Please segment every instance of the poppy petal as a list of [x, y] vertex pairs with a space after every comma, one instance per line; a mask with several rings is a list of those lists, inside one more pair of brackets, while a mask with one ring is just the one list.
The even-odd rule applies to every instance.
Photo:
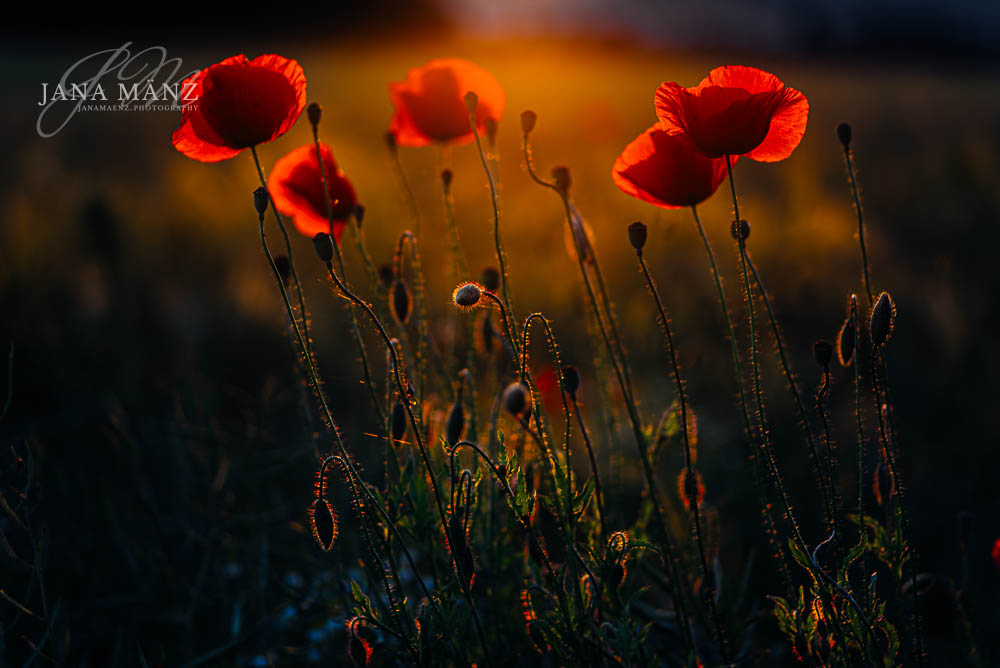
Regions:
[[[314, 144], [307, 144], [292, 151], [277, 161], [272, 170], [268, 180], [270, 192], [278, 211], [291, 218], [298, 233], [310, 238], [321, 232], [329, 233], [330, 227], [323, 183]], [[357, 202], [353, 186], [336, 164], [332, 151], [326, 144], [319, 143], [330, 195], [335, 238], [339, 241], [343, 229]]]
[[477, 131], [483, 133], [488, 119], [499, 120], [505, 107], [505, 93], [493, 75], [476, 64], [460, 59], [436, 59], [409, 71], [405, 81], [391, 83], [389, 87], [390, 99], [396, 111], [389, 123], [399, 145], [414, 147], [425, 146], [435, 142], [462, 144], [472, 141], [473, 136], [464, 99], [465, 94], [473, 90], [478, 96], [476, 119]]
[[726, 177], [726, 168], [724, 159], [711, 159], [698, 152], [684, 136], [672, 134], [658, 124], [648, 129], [627, 145], [612, 167], [612, 179], [624, 193], [663, 208], [677, 208], [695, 205], [710, 197]]

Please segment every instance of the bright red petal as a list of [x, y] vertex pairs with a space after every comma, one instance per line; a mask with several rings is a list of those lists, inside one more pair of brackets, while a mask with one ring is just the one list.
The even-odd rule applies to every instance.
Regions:
[[[272, 198], [278, 211], [291, 218], [297, 231], [309, 239], [321, 232], [329, 232], [330, 228], [322, 176], [316, 156], [314, 144], [307, 144], [292, 151], [277, 161], [272, 170], [268, 182]], [[334, 222], [334, 234], [338, 241], [346, 221], [356, 205], [356, 196], [352, 185], [337, 165], [329, 146], [320, 143], [324, 167], [330, 194], [330, 201]]]
[[770, 128], [764, 141], [755, 149], [745, 156], [751, 159], [762, 162], [775, 162], [788, 158], [799, 144], [804, 135], [808, 121], [809, 105], [807, 99], [799, 90], [785, 87], [783, 97], [771, 119]]
[[409, 71], [405, 81], [390, 84], [390, 98], [396, 110], [389, 125], [399, 145], [415, 147], [428, 145], [433, 142], [460, 144], [472, 141], [473, 137], [464, 100], [465, 94], [473, 90], [479, 99], [476, 115], [477, 130], [482, 134], [487, 119], [499, 120], [505, 105], [505, 95], [501, 86], [489, 72], [473, 63], [458, 59], [437, 59]]
[[695, 205], [710, 197], [726, 177], [725, 160], [707, 158], [694, 149], [683, 136], [670, 134], [659, 125], [654, 125], [627, 145], [613, 166], [612, 177], [616, 185], [625, 193], [652, 204], [665, 208], [677, 208]]

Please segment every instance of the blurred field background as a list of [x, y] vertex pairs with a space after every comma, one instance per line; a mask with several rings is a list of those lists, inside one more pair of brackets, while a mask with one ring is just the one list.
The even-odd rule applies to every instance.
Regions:
[[[995, 377], [1000, 370], [1000, 281], [993, 262], [1000, 239], [1000, 72], [997, 61], [857, 57], [685, 48], [570, 35], [461, 38], [447, 36], [235, 41], [167, 50], [192, 70], [236, 53], [277, 52], [300, 61], [308, 79], [308, 98], [325, 107], [321, 132], [367, 208], [364, 229], [375, 263], [388, 262], [398, 233], [415, 225], [382, 139], [391, 114], [386, 85], [432, 57], [465, 57], [492, 71], [508, 93], [499, 135], [503, 233], [510, 262], [512, 299], [519, 317], [540, 310], [553, 320], [565, 360], [582, 368], [585, 406], [598, 403], [583, 291], [557, 197], [533, 184], [523, 169], [517, 115], [530, 107], [540, 116], [533, 138], [535, 166], [544, 174], [557, 163], [573, 170], [573, 200], [592, 230], [638, 384], [644, 421], [655, 422], [673, 397], [659, 330], [625, 235], [626, 224], [641, 219], [651, 228], [646, 254], [671, 315], [699, 431], [708, 500], [720, 513], [726, 587], [735, 588], [752, 555], [760, 601], [771, 581], [753, 503], [727, 349], [703, 250], [688, 211], [661, 211], [622, 194], [610, 180], [611, 165], [625, 144], [655, 121], [653, 90], [666, 79], [694, 86], [714, 65], [734, 63], [760, 66], [806, 94], [812, 107], [805, 139], [790, 159], [771, 165], [742, 161], [736, 171], [754, 257], [776, 304], [801, 388], [811, 397], [820, 375], [810, 353], [813, 341], [836, 336], [850, 292], [862, 293], [855, 221], [835, 123], [850, 120], [865, 206], [873, 288], [892, 292], [899, 314], [890, 350], [890, 371], [921, 570], [957, 579], [961, 570], [955, 517], [972, 513], [970, 605], [982, 629], [996, 628], [999, 579], [988, 553], [1000, 530]], [[322, 556], [303, 527], [314, 467], [312, 430], [299, 411], [300, 394], [281, 306], [259, 245], [251, 196], [257, 180], [249, 153], [215, 166], [188, 161], [169, 144], [178, 116], [170, 112], [78, 114], [58, 136], [44, 141], [33, 131], [41, 81], [55, 81], [75, 59], [123, 39], [91, 48], [49, 49], [21, 63], [8, 50], [0, 67], [7, 89], [0, 119], [5, 158], [0, 164], [0, 347], [14, 342], [13, 406], [0, 428], [2, 449], [35, 453], [35, 529], [44, 532], [47, 606], [56, 618], [44, 653], [76, 665], [136, 665], [137, 653], [170, 666], [192, 659], [249, 666], [342, 657], [341, 576], [358, 572], [345, 496], [339, 505], [346, 529], [338, 550]], [[474, 272], [495, 264], [488, 190], [475, 148], [401, 150], [402, 163], [418, 197], [428, 305], [439, 342], [449, 338], [451, 288], [438, 173], [452, 167], [463, 249]], [[322, 281], [308, 239], [294, 238], [321, 370], [348, 445], [377, 476], [381, 452], [342, 305]], [[781, 465], [812, 544], [819, 540], [819, 506], [790, 399], [770, 353], [765, 358], [769, 406]], [[701, 208], [745, 339], [728, 194], [723, 189]], [[597, 436], [602, 466], [615, 469], [613, 495], [625, 515], [642, 487], [631, 442], [617, 451]], [[8, 661], [25, 661], [47, 626], [0, 601]], [[854, 453], [851, 376], [836, 368], [831, 406], [843, 457]], [[3, 556], [0, 586], [17, 600], [38, 600], [25, 569]], [[259, 150], [266, 169], [288, 151], [312, 140], [303, 118], [287, 135]], [[950, 665], [951, 620], [928, 618], [933, 665]], [[7, 456], [1, 473], [8, 502], [26, 474]], [[16, 554], [29, 545], [6, 516], [0, 526]], [[356, 285], [364, 282], [353, 245], [347, 242], [348, 272]], [[840, 484], [849, 497], [856, 483], [848, 460]]]

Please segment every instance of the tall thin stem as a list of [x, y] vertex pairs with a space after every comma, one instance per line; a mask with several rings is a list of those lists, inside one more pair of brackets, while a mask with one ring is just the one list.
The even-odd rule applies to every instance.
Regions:
[[603, 493], [596, 459], [590, 437], [583, 417], [578, 405], [576, 395], [572, 393], [571, 397], [572, 407], [577, 419], [580, 429], [587, 451], [595, 483], [595, 492], [601, 528], [601, 533], [602, 537], [607, 537], [607, 523], [604, 505]]
[[844, 143], [844, 149], [845, 161], [850, 179], [856, 214], [857, 213], [859, 242], [862, 258], [864, 284], [869, 305], [870, 306], [874, 303], [873, 294], [870, 283], [869, 267], [864, 230], [864, 219], [859, 190], [856, 178], [853, 156], [849, 144]]
[[[687, 405], [683, 381], [680, 374], [679, 365], [667, 314], [653, 279], [648, 269], [641, 249], [637, 249], [637, 259], [651, 294], [657, 307], [669, 355], [681, 412], [681, 430], [684, 446], [687, 483], [696, 485], [687, 416]], [[723, 663], [729, 663], [726, 642], [715, 599], [715, 590], [714, 579], [709, 570], [702, 533], [700, 503], [697, 492], [689, 500], [694, 520], [695, 534], [706, 592], [706, 598], [718, 641]], [[686, 496], [687, 485], [684, 492]]]

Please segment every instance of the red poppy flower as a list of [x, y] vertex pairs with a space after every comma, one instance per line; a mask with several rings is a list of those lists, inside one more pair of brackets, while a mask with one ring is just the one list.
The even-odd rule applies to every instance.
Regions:
[[462, 144], [472, 141], [473, 136], [464, 97], [470, 90], [477, 94], [476, 128], [479, 133], [485, 133], [488, 120], [498, 121], [505, 107], [505, 92], [492, 74], [475, 64], [461, 59], [436, 59], [409, 71], [405, 81], [390, 84], [390, 98], [396, 110], [389, 125], [399, 145], [415, 147], [425, 146], [435, 142]]
[[711, 196], [727, 175], [725, 159], [705, 157], [680, 136], [670, 134], [658, 124], [651, 127], [627, 145], [612, 167], [612, 178], [616, 185], [627, 194], [663, 208], [677, 208], [696, 205]]
[[666, 131], [672, 134], [683, 134], [702, 154], [713, 158], [743, 155], [756, 161], [773, 162], [787, 158], [798, 145], [806, 129], [809, 106], [805, 96], [799, 91], [785, 86], [776, 76], [755, 68], [742, 66], [724, 66], [713, 69], [697, 87], [685, 88], [674, 82], [663, 83], [656, 91], [655, 104], [657, 115]]
[[991, 557], [996, 568], [1000, 571], [1000, 538], [997, 538], [992, 548], [991, 553]]
[[[276, 209], [291, 218], [296, 229], [303, 235], [310, 238], [321, 232], [329, 233], [330, 227], [324, 187], [314, 144], [310, 143], [292, 151], [276, 162], [267, 181]], [[320, 143], [324, 169], [328, 184], [334, 224], [334, 237], [339, 240], [346, 221], [356, 205], [356, 194], [350, 182], [336, 164], [332, 151], [326, 144]]]
[[263, 55], [251, 60], [242, 54], [226, 59], [199, 72], [184, 80], [181, 87], [181, 101], [184, 106], [180, 124], [173, 134], [173, 145], [186, 156], [204, 162], [215, 162], [231, 158], [246, 148], [273, 140], [288, 130], [298, 118], [306, 104], [306, 80], [302, 69], [297, 62], [278, 55]]

